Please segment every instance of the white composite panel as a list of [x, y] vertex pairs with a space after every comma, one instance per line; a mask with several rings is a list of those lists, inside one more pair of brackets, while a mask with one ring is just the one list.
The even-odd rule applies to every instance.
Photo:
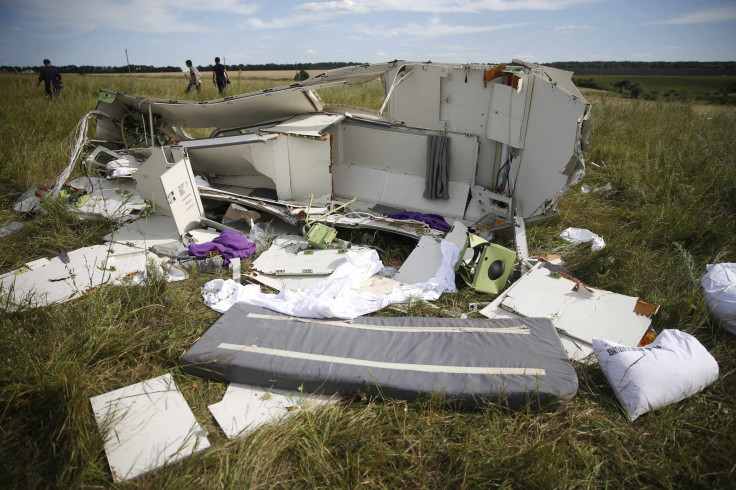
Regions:
[[337, 114], [330, 114], [321, 113], [317, 114], [309, 114], [296, 116], [275, 126], [260, 130], [266, 133], [278, 133], [312, 137], [318, 138], [322, 137], [325, 131], [333, 125], [343, 120], [345, 116]]
[[198, 423], [169, 373], [162, 376], [90, 398], [96, 421], [103, 435], [105, 451], [115, 482], [134, 478], [163, 466], [172, 464], [210, 447], [206, 432]]
[[527, 81], [530, 77], [524, 77], [520, 83], [522, 83], [521, 91], [517, 92], [513, 87], [498, 83], [491, 83], [492, 91], [488, 121], [487, 134], [488, 138], [516, 148], [524, 148], [524, 141], [522, 131], [522, 124], [526, 107]]
[[239, 176], [256, 176], [260, 175], [253, 166], [252, 145], [264, 145], [269, 140], [276, 138], [276, 135], [262, 135], [246, 134], [248, 135], [232, 136], [185, 141], [180, 144], [188, 150], [192, 167], [196, 172], [207, 176], [214, 175]]
[[0, 280], [0, 290], [3, 300], [3, 308], [13, 311], [19, 305], [38, 307], [64, 302], [79, 296], [90, 289], [133, 273], [145, 271], [148, 260], [153, 260], [157, 257], [138, 249], [119, 244], [107, 244], [81, 248], [68, 252], [65, 258], [54, 257], [45, 265], [22, 273], [3, 276]]
[[407, 258], [394, 277], [394, 280], [408, 284], [425, 283], [434, 277], [442, 262], [442, 254], [440, 244], [437, 240], [431, 237], [423, 236], [419, 241], [416, 247]]
[[365, 201], [379, 203], [394, 207], [418, 212], [439, 214], [447, 217], [462, 218], [464, 213], [470, 186], [465, 183], [450, 181], [448, 185], [450, 198], [446, 200], [440, 199], [427, 199], [422, 196], [425, 186], [425, 177], [388, 172], [390, 171], [366, 168], [355, 165], [337, 165], [332, 168], [333, 173], [334, 193], [338, 196], [345, 198], [357, 195], [360, 200]]
[[[287, 196], [279, 194], [279, 199], [302, 199], [311, 194], [317, 197], [332, 194], [332, 176], [330, 172], [330, 165], [331, 143], [329, 139], [325, 140], [307, 139], [294, 136], [280, 136], [280, 138], [287, 138], [288, 150], [288, 166], [291, 194]], [[277, 190], [279, 189], [279, 184], [276, 180]]]
[[187, 161], [180, 161], [161, 175], [160, 180], [169, 207], [180, 235], [199, 225], [200, 218], [204, 216], [204, 211], [191, 168]]
[[[342, 151], [342, 164], [353, 164], [368, 168], [380, 169], [425, 177], [427, 162], [427, 144], [428, 133], [405, 132], [348, 124], [344, 124], [342, 130], [341, 141]], [[472, 135], [450, 133], [446, 136], [450, 138], [448, 149], [449, 180], [471, 184], [474, 180], [478, 148], [478, 138]]]
[[151, 247], [151, 246], [180, 241], [180, 236], [173, 217], [155, 214], [151, 214], [143, 217], [118, 229], [103, 239], [108, 241], [118, 243], [141, 249], [146, 249]]
[[539, 213], [547, 201], [551, 201], [566, 184], [568, 179], [562, 172], [569, 162], [574, 153], [577, 134], [577, 123], [584, 113], [587, 104], [583, 99], [577, 98], [565, 91], [559, 89], [538, 76], [534, 83], [523, 152], [519, 166], [512, 171], [510, 177], [515, 184], [515, 196], [519, 202], [521, 216], [525, 218]]
[[[170, 100], [139, 97], [117, 93], [116, 100], [143, 110], [144, 115], [148, 116], [148, 107], [152, 105], [152, 112], [170, 125], [195, 128], [230, 128], [243, 127], [267, 121], [273, 121], [293, 116], [297, 114], [309, 113], [322, 110], [322, 104], [315, 98], [310, 98], [308, 92], [297, 88], [280, 90], [264, 93], [255, 93], [231, 96], [225, 99], [217, 99], [203, 102]], [[98, 103], [98, 109], [108, 112], [109, 103]]]
[[468, 71], [468, 83], [464, 81], [465, 74], [463, 69], [451, 69], [448, 76], [442, 80], [440, 100], [440, 118], [447, 123], [447, 130], [453, 132], [485, 135], [492, 88], [492, 84], [487, 84], [484, 88], [482, 68]]
[[526, 317], [539, 317], [550, 318], [558, 329], [570, 336], [592, 345], [592, 337], [604, 338], [617, 343], [636, 347], [648, 328], [651, 320], [634, 312], [637, 298], [602, 290], [594, 289], [592, 293], [582, 286], [578, 287], [578, 291], [573, 291], [576, 283], [562, 277], [554, 278], [547, 269], [541, 268], [532, 270], [517, 281], [501, 303], [503, 308]]
[[[340, 263], [344, 262], [346, 250], [330, 249], [317, 250], [311, 249], [304, 237], [293, 235], [287, 235], [275, 238], [270, 248], [262, 253], [253, 263], [251, 268], [264, 274], [279, 275], [330, 275]], [[352, 247], [351, 251], [360, 253], [371, 250], [363, 247]]]
[[281, 390], [241, 384], [231, 383], [221, 401], [208, 407], [227, 437], [231, 440], [247, 431], [252, 431], [265, 424], [278, 422], [289, 416], [293, 416], [301, 410], [337, 402], [339, 398], [322, 395], [303, 393], [296, 391]]
[[[445, 123], [440, 120], [440, 78], [447, 76], [448, 70], [446, 66], [438, 65], [426, 65], [424, 66], [406, 67], [413, 72], [406, 75], [406, 79], [396, 86], [389, 102], [389, 119], [409, 127], [444, 131]], [[390, 81], [393, 81], [393, 74], [389, 74]]]

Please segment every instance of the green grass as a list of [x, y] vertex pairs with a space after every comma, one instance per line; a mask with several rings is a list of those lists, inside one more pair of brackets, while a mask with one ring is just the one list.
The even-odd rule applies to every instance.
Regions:
[[[186, 282], [152, 283], [144, 287], [100, 287], [74, 302], [0, 316], [0, 465], [4, 486], [17, 488], [107, 486], [113, 485], [89, 402], [89, 397], [170, 372], [198, 420], [209, 432], [213, 449], [123, 486], [166, 488], [336, 487], [488, 487], [525, 488], [578, 487], [734, 488], [736, 471], [733, 455], [736, 425], [736, 339], [709, 322], [698, 282], [707, 262], [736, 262], [736, 116], [733, 111], [698, 112], [688, 104], [600, 99], [592, 110], [596, 128], [591, 140], [588, 171], [584, 182], [597, 187], [612, 182], [613, 192], [582, 194], [574, 187], [561, 199], [559, 219], [529, 229], [530, 251], [562, 254], [573, 273], [589, 284], [662, 304], [653, 326], [682, 329], [696, 336], [720, 362], [721, 378], [705, 392], [628, 423], [598, 367], [574, 364], [581, 384], [578, 395], [562, 410], [550, 413], [509, 412], [491, 405], [473, 411], [455, 410], [438, 396], [414, 402], [357, 399], [318, 411], [300, 413], [282, 424], [265, 428], [236, 441], [227, 441], [206, 407], [222, 398], [226, 385], [180, 374], [176, 361], [219, 316], [202, 304], [199, 288], [213, 276], [194, 274]], [[0, 224], [26, 220], [21, 233], [0, 240], [0, 273], [30, 260], [98, 242], [111, 228], [108, 222], [80, 222], [60, 208], [30, 220], [9, 211], [12, 199], [34, 181], [49, 183], [67, 163], [60, 143], [84, 114], [95, 105], [97, 84], [123, 91], [130, 83], [139, 95], [178, 97], [187, 83], [181, 80], [70, 77], [59, 102], [48, 103], [32, 77], [0, 76]], [[413, 303], [406, 308], [410, 315], [459, 316], [470, 302], [489, 301], [490, 297], [466, 290], [441, 297], [437, 309]], [[608, 247], [594, 254], [586, 245], [572, 246], [557, 237], [568, 226], [587, 228], [603, 236]], [[407, 253], [411, 246], [381, 236], [376, 243], [393, 258]], [[326, 99], [375, 100], [374, 88], [361, 93], [322, 95]], [[374, 236], [356, 234], [353, 240], [367, 242]]]

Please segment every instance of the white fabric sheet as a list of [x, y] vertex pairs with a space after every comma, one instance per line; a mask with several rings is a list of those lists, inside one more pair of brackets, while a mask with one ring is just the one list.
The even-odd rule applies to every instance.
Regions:
[[381, 309], [393, 303], [401, 303], [413, 298], [430, 301], [438, 299], [443, 292], [456, 292], [454, 266], [461, 252], [455, 244], [442, 240], [441, 245], [443, 260], [434, 277], [427, 282], [394, 288], [390, 294], [374, 294], [358, 291], [364, 280], [381, 270], [384, 266], [375, 251], [359, 254], [351, 252], [346, 254], [344, 263], [338, 266], [333, 273], [324, 280], [309, 288], [302, 290], [283, 290], [278, 294], [266, 294], [260, 292], [260, 287], [252, 284], [244, 286], [231, 280], [216, 279], [205, 284], [202, 293], [205, 304], [216, 311], [223, 313], [236, 303], [243, 302], [293, 316], [307, 318], [331, 318], [352, 319]]

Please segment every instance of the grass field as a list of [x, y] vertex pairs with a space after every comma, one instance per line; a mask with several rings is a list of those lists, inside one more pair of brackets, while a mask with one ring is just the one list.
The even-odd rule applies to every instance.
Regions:
[[[389, 488], [423, 487], [588, 488], [734, 488], [736, 479], [736, 339], [710, 323], [698, 283], [707, 263], [736, 261], [736, 113], [718, 108], [702, 114], [687, 103], [622, 100], [594, 95], [592, 149], [584, 182], [596, 187], [611, 182], [612, 192], [582, 194], [576, 186], [560, 200], [560, 218], [528, 230], [530, 251], [562, 254], [570, 270], [586, 283], [663, 305], [652, 323], [656, 329], [677, 328], [695, 335], [720, 362], [720, 379], [705, 392], [629, 423], [597, 365], [575, 364], [580, 386], [578, 394], [564, 409], [554, 412], [510, 412], [490, 404], [477, 410], [455, 410], [438, 396], [414, 402], [360, 398], [319, 411], [303, 412], [285, 422], [228, 442], [206, 407], [220, 400], [226, 385], [180, 374], [176, 361], [219, 316], [203, 305], [198, 288], [214, 276], [197, 274], [180, 283], [152, 283], [144, 287], [100, 287], [78, 300], [47, 308], [0, 315], [0, 464], [3, 486], [14, 488], [113, 486], [102, 444], [89, 404], [89, 397], [170, 372], [200, 423], [208, 430], [213, 449], [122, 486], [165, 488], [346, 487], [367, 486]], [[181, 98], [186, 82], [177, 78], [69, 76], [59, 102], [48, 103], [32, 76], [0, 75], [0, 226], [22, 219], [26, 225], [18, 234], [0, 239], [0, 274], [30, 260], [97, 243], [112, 229], [109, 222], [80, 222], [59, 206], [30, 220], [9, 210], [12, 200], [34, 181], [49, 183], [67, 163], [62, 143], [79, 119], [94, 106], [100, 86], [147, 96]], [[410, 315], [459, 316], [470, 302], [489, 301], [490, 297], [466, 290], [440, 298], [437, 310], [414, 304], [409, 306]], [[587, 228], [603, 236], [608, 246], [599, 252], [565, 243], [557, 235], [568, 226]], [[380, 89], [372, 86], [351, 92], [334, 89], [322, 95], [329, 102], [380, 104]], [[239, 87], [244, 91], [278, 85], [274, 80], [243, 81]], [[215, 97], [214, 87], [206, 86], [201, 98]]]

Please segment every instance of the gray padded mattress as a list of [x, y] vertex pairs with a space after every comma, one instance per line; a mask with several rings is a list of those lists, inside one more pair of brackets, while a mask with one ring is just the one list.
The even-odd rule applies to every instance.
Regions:
[[291, 317], [259, 307], [237, 304], [219, 318], [185, 354], [180, 361], [184, 372], [205, 378], [291, 390], [300, 389], [310, 392], [349, 394], [359, 392], [409, 400], [435, 392], [466, 405], [476, 405], [490, 401], [514, 408], [551, 406], [572, 398], [577, 392], [577, 376], [551, 321], [539, 318], [494, 321], [470, 319], [428, 318], [360, 317], [352, 321], [303, 319]]

